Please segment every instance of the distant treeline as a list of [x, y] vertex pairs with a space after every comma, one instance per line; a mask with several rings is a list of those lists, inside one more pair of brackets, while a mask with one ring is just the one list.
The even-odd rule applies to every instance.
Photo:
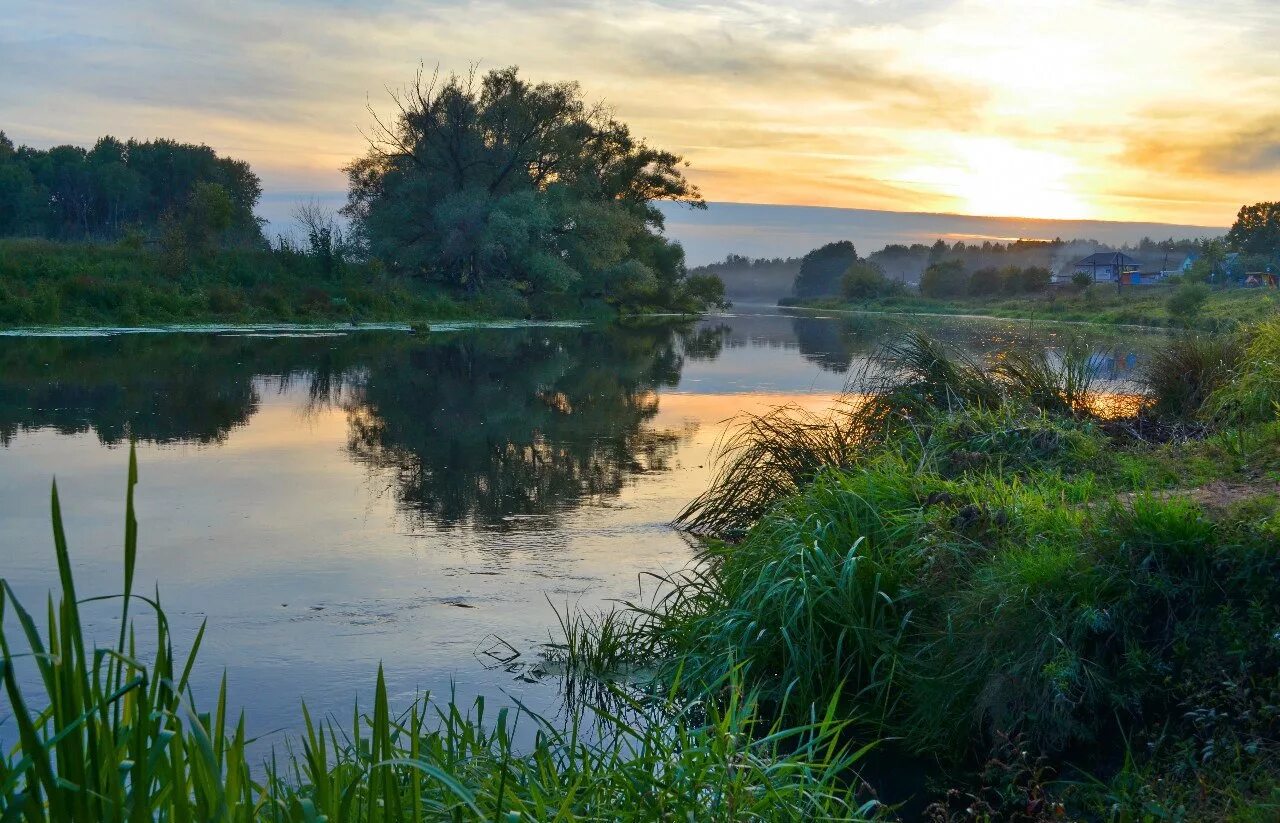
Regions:
[[[840, 296], [858, 299], [881, 296], [913, 286], [938, 296], [1014, 294], [1031, 293], [1044, 287], [1053, 273], [1090, 254], [1113, 248], [1092, 239], [952, 242], [939, 239], [932, 244], [892, 244], [861, 258], [851, 241], [839, 241], [816, 248], [801, 258], [751, 258], [731, 254], [722, 261], [698, 267], [692, 272], [714, 274], [724, 282], [727, 298], [734, 301], [806, 300]], [[1143, 239], [1136, 244], [1118, 248], [1158, 268], [1178, 267], [1188, 255], [1212, 253], [1211, 241], [1200, 239]]]
[[802, 262], [801, 258], [749, 258], [741, 255], [731, 254], [722, 261], [691, 268], [690, 275], [713, 276], [724, 282], [726, 299], [736, 304], [762, 303], [771, 305], [791, 292]]
[[[1091, 239], [1065, 240], [1058, 238], [1050, 241], [1018, 239], [1007, 243], [987, 240], [980, 243], [959, 241], [949, 244], [940, 238], [932, 244], [890, 245], [868, 256], [868, 260], [879, 267], [889, 279], [918, 285], [927, 267], [940, 263], [957, 262], [968, 273], [986, 269], [1003, 269], [1008, 267], [1058, 269], [1092, 253], [1114, 248]], [[1169, 265], [1178, 266], [1186, 255], [1199, 252], [1205, 241], [1192, 239], [1170, 239], [1158, 241], [1144, 237], [1138, 244], [1117, 249], [1146, 259], [1158, 257], [1166, 259]]]
[[213, 216], [228, 234], [241, 241], [261, 241], [261, 231], [252, 211], [261, 194], [261, 182], [246, 162], [218, 156], [211, 148], [164, 139], [141, 141], [101, 137], [91, 149], [66, 144], [47, 149], [17, 146], [0, 131], [0, 236], [19, 236], [66, 240], [116, 240], [131, 230], [156, 234], [164, 222], [182, 220], [191, 209], [193, 196], [202, 202], [196, 207], [213, 208], [221, 212]]

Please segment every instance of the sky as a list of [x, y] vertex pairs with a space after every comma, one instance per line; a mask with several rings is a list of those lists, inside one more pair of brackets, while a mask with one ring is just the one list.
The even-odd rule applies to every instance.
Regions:
[[420, 63], [443, 73], [517, 65], [533, 80], [579, 80], [588, 99], [603, 101], [651, 143], [683, 155], [707, 200], [978, 215], [1229, 225], [1240, 204], [1274, 198], [1280, 183], [1280, 5], [1274, 0], [1070, 0], [902, 0], [682, 3], [669, 0], [442, 0], [292, 0], [254, 3], [205, 0], [0, 0], [0, 126], [16, 143], [91, 143], [99, 134], [202, 142], [253, 164], [273, 202], [345, 189], [341, 167], [363, 151], [370, 113], [391, 110], [388, 92], [410, 80]]

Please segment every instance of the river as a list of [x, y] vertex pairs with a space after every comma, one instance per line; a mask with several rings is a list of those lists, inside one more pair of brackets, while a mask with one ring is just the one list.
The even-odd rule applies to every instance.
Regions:
[[[1139, 333], [973, 320], [784, 314], [765, 308], [710, 317], [687, 325], [486, 328], [416, 334], [379, 330], [0, 337], [0, 571], [34, 612], [56, 579], [49, 523], [49, 484], [56, 476], [82, 597], [120, 591], [127, 444], [136, 440], [140, 470], [138, 589], [158, 587], [179, 643], [187, 642], [206, 618], [209, 626], [194, 683], [206, 702], [225, 669], [232, 705], [245, 707], [249, 728], [268, 742], [297, 727], [302, 699], [314, 713], [349, 717], [353, 698], [367, 705], [376, 667], [383, 663], [394, 700], [406, 702], [422, 691], [520, 702], [554, 713], [558, 692], [553, 677], [539, 676], [538, 653], [556, 621], [552, 606], [595, 608], [651, 590], [646, 573], [678, 570], [691, 557], [692, 545], [668, 524], [711, 479], [713, 450], [731, 417], [783, 404], [826, 408], [879, 342], [912, 323], [973, 352], [1062, 344], [1067, 337], [1089, 335], [1102, 376], [1123, 379], [1139, 366], [1152, 337]], [[87, 607], [90, 634], [103, 646], [115, 642], [117, 605]], [[13, 728], [0, 717], [0, 740]]]

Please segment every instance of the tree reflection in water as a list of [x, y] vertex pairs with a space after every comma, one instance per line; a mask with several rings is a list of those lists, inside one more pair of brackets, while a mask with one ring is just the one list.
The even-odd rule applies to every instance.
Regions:
[[499, 528], [538, 527], [582, 503], [617, 495], [632, 474], [665, 470], [682, 433], [650, 426], [658, 411], [658, 389], [677, 386], [685, 356], [715, 357], [718, 333], [666, 327], [651, 329], [600, 328], [469, 333], [437, 341], [371, 370], [356, 401], [348, 405], [351, 456], [376, 470], [394, 474], [398, 505], [414, 527], [467, 524]]
[[103, 338], [31, 338], [0, 341], [0, 445], [7, 446], [22, 432], [48, 428], [64, 434], [94, 433], [107, 446], [127, 442], [220, 444], [255, 415], [271, 390], [286, 394], [304, 414], [346, 413], [349, 456], [381, 483], [390, 477], [399, 509], [412, 527], [468, 525], [490, 528], [537, 527], [580, 505], [617, 495], [632, 475], [664, 470], [684, 432], [653, 429], [661, 389], [677, 385], [685, 359], [714, 359], [721, 351], [723, 328], [665, 325], [638, 329], [613, 327], [507, 329], [413, 336], [374, 332], [332, 337], [251, 337], [228, 335], [131, 335]]
[[[615, 497], [634, 475], [665, 470], [685, 432], [655, 427], [660, 392], [676, 386], [687, 363], [721, 358], [726, 346], [791, 349], [826, 371], [857, 373], [876, 346], [907, 323], [858, 314], [830, 318], [772, 312], [675, 326], [498, 329], [413, 336], [400, 333], [364, 332], [336, 336], [134, 335], [100, 338], [0, 338], [0, 446], [7, 446], [24, 431], [50, 429], [66, 434], [92, 433], [107, 446], [129, 441], [219, 445], [250, 420], [275, 391], [305, 414], [344, 414], [349, 458], [368, 469], [371, 486], [389, 486], [409, 527], [544, 528], [574, 508]], [[1021, 347], [1055, 346], [1078, 333], [1069, 327], [912, 319], [908, 322], [976, 355]], [[1095, 347], [1102, 376], [1124, 379], [1141, 363], [1131, 339], [1110, 344], [1100, 338]], [[754, 369], [754, 358], [734, 367]]]

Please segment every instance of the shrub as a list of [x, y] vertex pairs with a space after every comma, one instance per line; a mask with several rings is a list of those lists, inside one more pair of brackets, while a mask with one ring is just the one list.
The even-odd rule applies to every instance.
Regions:
[[1166, 302], [1166, 308], [1173, 319], [1187, 326], [1193, 325], [1210, 296], [1210, 289], [1202, 283], [1187, 283], [1180, 286], [1171, 294]]
[[961, 261], [952, 260], [932, 264], [926, 268], [921, 277], [919, 287], [921, 294], [927, 297], [940, 298], [962, 297], [967, 291], [969, 286], [969, 277]]
[[879, 268], [873, 263], [860, 259], [851, 264], [842, 276], [841, 283], [841, 293], [845, 299], [853, 301], [869, 300], [892, 293], [896, 285], [887, 279]]
[[1018, 277], [1019, 290], [1023, 293], [1034, 293], [1042, 291], [1050, 285], [1052, 278], [1052, 273], [1047, 267], [1033, 266], [1021, 270]]
[[968, 294], [975, 296], [985, 296], [999, 293], [1005, 289], [1006, 277], [1002, 271], [994, 267], [986, 267], [974, 271], [970, 277], [968, 287]]

